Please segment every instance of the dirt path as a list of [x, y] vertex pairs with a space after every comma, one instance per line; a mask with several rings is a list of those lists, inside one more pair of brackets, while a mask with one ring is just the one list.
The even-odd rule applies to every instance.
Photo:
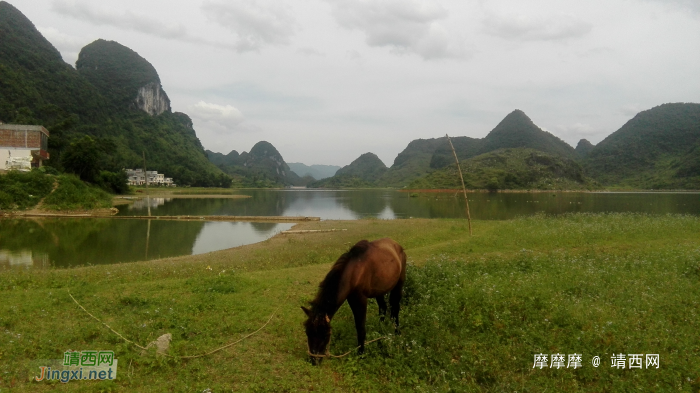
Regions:
[[56, 190], [59, 185], [58, 181], [54, 180], [53, 187], [50, 193], [39, 201], [36, 206], [28, 210], [9, 213], [13, 216], [49, 217], [75, 217], [110, 216], [119, 212], [116, 208], [107, 208], [84, 210], [68, 211], [64, 210], [60, 211], [46, 210], [43, 208], [44, 200]]

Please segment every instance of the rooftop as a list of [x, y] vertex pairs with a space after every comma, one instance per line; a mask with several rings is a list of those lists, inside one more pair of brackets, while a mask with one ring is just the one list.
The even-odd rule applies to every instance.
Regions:
[[47, 129], [42, 126], [38, 125], [26, 125], [10, 124], [6, 124], [0, 123], [0, 130], [19, 131], [41, 131], [47, 134], [49, 133]]

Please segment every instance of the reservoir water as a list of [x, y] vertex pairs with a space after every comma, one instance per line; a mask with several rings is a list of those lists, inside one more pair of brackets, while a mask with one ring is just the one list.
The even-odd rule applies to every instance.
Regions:
[[[106, 264], [197, 254], [259, 242], [290, 228], [294, 224], [231, 222], [174, 221], [130, 219], [6, 219], [0, 220], [0, 267], [35, 268]], [[382, 219], [423, 218], [466, 218], [464, 198], [461, 193], [410, 193], [391, 190], [241, 190], [248, 198], [196, 198], [150, 198], [151, 215], [315, 216], [325, 220], [349, 220], [371, 217]], [[555, 214], [590, 212], [633, 212], [653, 214], [700, 214], [700, 193], [580, 193], [539, 192], [535, 193], [469, 193], [471, 215], [473, 219], [499, 220], [540, 213]], [[148, 206], [143, 198], [130, 205], [119, 206], [119, 215], [146, 215]]]

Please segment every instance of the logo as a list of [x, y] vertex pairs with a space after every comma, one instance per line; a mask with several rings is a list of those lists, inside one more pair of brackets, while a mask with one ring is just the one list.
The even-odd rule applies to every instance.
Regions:
[[52, 380], [57, 380], [63, 383], [66, 383], [72, 380], [114, 380], [117, 376], [117, 369], [118, 361], [115, 357], [113, 351], [98, 351], [94, 350], [80, 351], [69, 351], [65, 351], [62, 364], [56, 365], [52, 368], [51, 366], [40, 366], [40, 374], [35, 377], [35, 381]]

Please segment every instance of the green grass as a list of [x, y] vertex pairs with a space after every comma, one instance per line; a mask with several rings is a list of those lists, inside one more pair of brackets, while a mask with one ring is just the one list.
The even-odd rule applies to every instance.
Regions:
[[51, 192], [53, 185], [54, 177], [46, 175], [37, 170], [29, 172], [12, 171], [0, 176], [0, 211], [5, 211], [22, 210], [33, 207], [43, 198]]
[[[56, 176], [45, 174], [37, 170], [29, 172], [22, 172], [12, 171], [0, 176], [0, 211], [8, 211], [25, 210], [35, 207], [43, 199], [42, 209], [49, 210], [79, 210], [103, 208], [110, 208], [112, 196], [100, 188], [88, 185], [75, 176], [66, 174]], [[51, 193], [55, 182], [57, 182], [57, 188]]]
[[43, 208], [50, 210], [80, 210], [87, 209], [110, 208], [112, 196], [103, 190], [95, 186], [91, 186], [83, 182], [77, 177], [73, 175], [61, 175], [57, 177], [58, 185], [57, 189], [46, 197], [43, 202]]
[[[405, 391], [410, 390], [431, 391], [697, 391], [700, 386], [700, 307], [700, 247], [697, 241], [700, 217], [620, 214], [582, 214], [557, 217], [537, 216], [506, 221], [476, 221], [472, 238], [463, 220], [328, 221], [303, 223], [298, 229], [346, 228], [345, 232], [277, 236], [262, 243], [207, 254], [154, 261], [59, 270], [6, 270], [0, 272], [0, 357], [0, 388], [15, 391], [204, 391]], [[406, 248], [410, 264], [401, 315], [402, 335], [395, 336], [389, 322], [379, 323], [376, 303], [369, 304], [368, 339], [388, 335], [390, 339], [370, 344], [363, 358], [354, 354], [313, 367], [307, 361], [301, 306], [311, 299], [331, 263], [358, 239], [391, 236]], [[58, 359], [67, 350], [112, 349], [119, 360], [119, 378], [112, 384], [82, 381], [65, 384], [29, 381], [38, 371], [39, 359]], [[143, 345], [167, 332], [172, 333], [171, 355], [198, 354], [223, 345], [259, 328], [274, 311], [276, 315], [263, 331], [241, 343], [210, 356], [193, 360], [157, 359], [152, 353], [143, 356], [79, 309], [68, 296], [69, 290], [85, 307], [123, 335]], [[339, 354], [355, 347], [355, 330], [350, 310], [345, 304], [334, 319], [331, 352]], [[576, 370], [532, 369], [534, 354], [540, 353], [583, 354], [583, 367]], [[620, 353], [660, 354], [660, 369], [618, 370], [610, 367], [610, 355]], [[591, 366], [591, 357], [597, 355], [604, 361], [598, 369]]]

